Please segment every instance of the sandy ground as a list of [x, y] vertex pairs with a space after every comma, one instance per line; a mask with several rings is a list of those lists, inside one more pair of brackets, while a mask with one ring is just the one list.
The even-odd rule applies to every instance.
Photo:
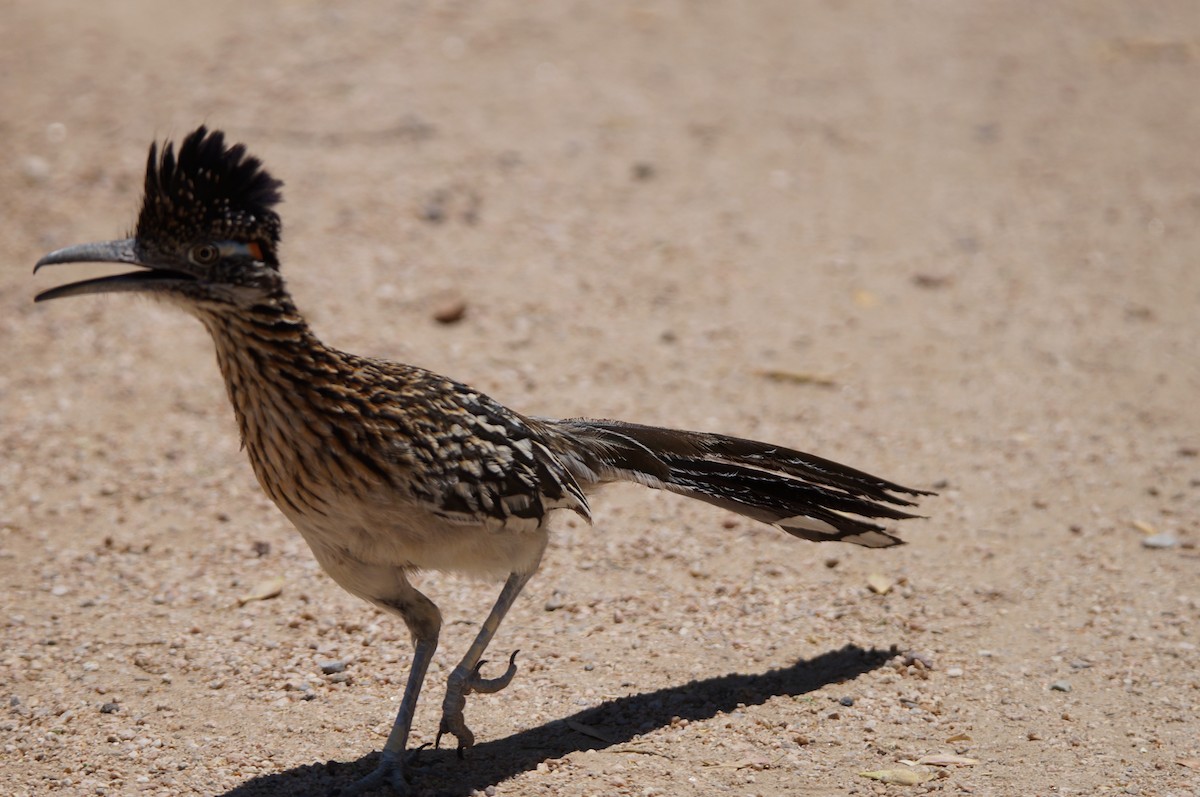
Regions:
[[[340, 348], [418, 363], [470, 382], [530, 414], [603, 416], [735, 433], [802, 447], [940, 493], [903, 532], [910, 545], [887, 551], [807, 544], [692, 502], [630, 487], [597, 498], [595, 529], [563, 517], [544, 566], [496, 638], [493, 661], [519, 647], [522, 672], [505, 693], [471, 698], [467, 715], [481, 742], [463, 762], [446, 750], [421, 755], [416, 794], [577, 795], [1200, 794], [1200, 355], [1200, 16], [1194, 3], [821, 3], [215, 2], [194, 6], [122, 0], [95, 4], [5, 2], [0, 30], [0, 263], [0, 435], [0, 575], [4, 583], [0, 791], [13, 795], [317, 795], [370, 769], [392, 719], [411, 653], [403, 628], [333, 585], [253, 482], [204, 330], [182, 313], [124, 296], [32, 305], [32, 295], [69, 275], [29, 273], [37, 256], [61, 245], [122, 236], [134, 220], [147, 144], [206, 122], [247, 143], [286, 184], [284, 271], [318, 332]], [[422, 581], [449, 621], [413, 733], [416, 745], [433, 741], [443, 680], [497, 589], [431, 573]], [[903, 767], [930, 779], [917, 785], [883, 785], [859, 773]], [[946, 767], [902, 763], [952, 753], [977, 761]], [[239, 599], [280, 578], [280, 596], [239, 605]], [[465, 300], [459, 324], [436, 323], [437, 308]]]

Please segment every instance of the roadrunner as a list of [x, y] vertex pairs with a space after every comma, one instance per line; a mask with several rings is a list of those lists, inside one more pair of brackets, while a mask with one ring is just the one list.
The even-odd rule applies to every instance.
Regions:
[[413, 637], [414, 655], [402, 701], [377, 769], [342, 792], [355, 795], [385, 786], [406, 792], [405, 751], [419, 692], [436, 647], [442, 620], [437, 606], [410, 583], [410, 574], [423, 570], [453, 571], [507, 580], [469, 650], [449, 676], [438, 734], [454, 734], [460, 753], [475, 741], [463, 717], [467, 695], [503, 690], [516, 673], [515, 652], [500, 677], [483, 678], [480, 659], [512, 603], [538, 567], [546, 546], [551, 512], [567, 509], [590, 521], [589, 493], [604, 483], [628, 481], [702, 500], [809, 540], [886, 547], [902, 542], [873, 520], [904, 520], [916, 496], [929, 494], [796, 450], [722, 435], [673, 430], [610, 420], [533, 418], [519, 414], [464, 384], [413, 366], [347, 354], [324, 345], [310, 330], [287, 290], [279, 263], [281, 184], [241, 145], [228, 146], [222, 133], [199, 127], [180, 143], [150, 146], [142, 204], [133, 238], [68, 247], [44, 256], [35, 267], [84, 262], [126, 263], [142, 270], [67, 284], [38, 294], [37, 301], [96, 293], [137, 292], [175, 304], [200, 319], [211, 335], [245, 448], [261, 487], [302, 534], [321, 566], [345, 590], [404, 620]]

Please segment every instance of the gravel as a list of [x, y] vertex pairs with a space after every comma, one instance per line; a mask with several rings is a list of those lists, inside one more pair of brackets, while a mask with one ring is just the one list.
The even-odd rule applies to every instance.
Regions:
[[[593, 522], [559, 516], [539, 571], [496, 634], [483, 674], [495, 677], [517, 647], [519, 674], [500, 694], [471, 694], [465, 713], [478, 745], [460, 762], [452, 749], [433, 750], [445, 684], [500, 587], [430, 572], [414, 580], [442, 609], [443, 629], [413, 726], [413, 793], [502, 795], [1103, 794], [1186, 795], [1196, 791], [1200, 401], [1199, 159], [1200, 58], [1192, 2], [1039, 4], [977, 3], [595, 3], [350, 4], [225, 2], [210, 10], [118, 0], [102, 4], [10, 3], [1, 26], [7, 167], [0, 172], [4, 368], [0, 368], [0, 579], [4, 585], [0, 795], [325, 794], [372, 767], [393, 720], [413, 650], [404, 624], [337, 588], [255, 482], [203, 326], [167, 305], [112, 295], [32, 304], [34, 291], [100, 272], [88, 266], [29, 270], [51, 248], [121, 235], [136, 222], [146, 143], [205, 121], [248, 145], [285, 184], [283, 272], [316, 331], [333, 346], [417, 363], [462, 379], [531, 415], [595, 415], [740, 434], [803, 449], [940, 493], [900, 526], [907, 545], [885, 550], [814, 544], [667, 494], [617, 485], [592, 500]], [[909, 790], [860, 777], [946, 751], [980, 760]], [[461, 295], [469, 307], [454, 324], [432, 320], [439, 302]], [[770, 372], [829, 374], [831, 384], [764, 378]], [[438, 195], [438, 224], [420, 220], [423, 203]], [[1140, 546], [1164, 530], [1175, 543], [1155, 551]], [[653, 179], [630, 180], [634, 163], [653, 164]], [[872, 573], [894, 586], [870, 592]]]

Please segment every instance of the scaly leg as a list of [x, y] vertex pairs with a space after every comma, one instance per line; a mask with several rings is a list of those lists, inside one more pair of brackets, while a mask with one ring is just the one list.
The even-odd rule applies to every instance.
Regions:
[[447, 690], [443, 703], [443, 714], [434, 746], [439, 743], [442, 735], [446, 733], [453, 734], [458, 741], [457, 751], [460, 757], [465, 749], [474, 745], [474, 735], [466, 725], [463, 713], [466, 702], [466, 696], [472, 692], [495, 693], [509, 685], [517, 670], [515, 663], [516, 651], [511, 655], [508, 667], [503, 675], [490, 680], [480, 677], [481, 658], [507, 612], [531, 576], [532, 572], [526, 574], [512, 573], [508, 578], [496, 602], [466, 654], [448, 678]]
[[440, 614], [434, 604], [420, 592], [405, 583], [406, 593], [402, 598], [374, 601], [378, 605], [400, 614], [414, 635], [414, 656], [401, 704], [391, 731], [381, 753], [379, 765], [374, 771], [339, 792], [341, 797], [353, 797], [387, 786], [401, 796], [409, 793], [405, 770], [405, 756], [408, 739], [420, 691], [430, 663], [436, 650], [441, 621]]

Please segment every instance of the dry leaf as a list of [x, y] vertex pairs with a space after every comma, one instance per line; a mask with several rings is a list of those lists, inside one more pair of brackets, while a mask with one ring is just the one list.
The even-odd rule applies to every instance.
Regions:
[[973, 740], [967, 733], [960, 733], [946, 739], [945, 742], [949, 744], [957, 742], [968, 742]]
[[966, 766], [976, 765], [980, 762], [975, 759], [952, 754], [933, 754], [924, 756], [917, 760], [917, 765], [949, 766], [953, 765]]
[[892, 589], [892, 581], [881, 574], [877, 573], [872, 573], [867, 576], [866, 580], [868, 588], [874, 593], [882, 595], [886, 594]]
[[1188, 758], [1178, 759], [1174, 762], [1180, 765], [1192, 769], [1200, 770], [1200, 759]]
[[609, 744], [614, 744], [615, 741], [594, 727], [569, 719], [565, 721], [569, 728], [584, 735]]
[[673, 756], [650, 749], [643, 749], [632, 747], [622, 747], [620, 748], [612, 747], [609, 752], [663, 757], [669, 760], [674, 760]]
[[922, 773], [907, 769], [890, 769], [877, 771], [859, 772], [860, 776], [876, 780], [882, 783], [905, 785], [918, 785], [930, 778]]
[[937, 289], [949, 286], [954, 283], [954, 278], [948, 275], [919, 273], [912, 276], [912, 282], [918, 287], [930, 289]]
[[281, 594], [286, 580], [281, 576], [276, 576], [264, 580], [260, 582], [252, 589], [247, 593], [237, 599], [238, 607], [243, 606], [247, 603], [254, 601], [265, 600], [277, 597]]
[[777, 758], [773, 761], [764, 756], [755, 755], [751, 755], [734, 762], [726, 763], [707, 761], [702, 762], [702, 766], [721, 769], [733, 769], [737, 770], [746, 769], [762, 770], [771, 768], [778, 765], [783, 757], [781, 756]]
[[1153, 535], [1158, 533], [1156, 528], [1150, 524], [1140, 520], [1136, 520], [1132, 522], [1133, 527], [1142, 533], [1148, 535]]
[[1170, 63], [1181, 64], [1195, 60], [1199, 49], [1195, 44], [1181, 39], [1143, 38], [1118, 38], [1107, 41], [1103, 47], [1103, 53], [1109, 60], [1124, 60], [1141, 63]]
[[808, 372], [777, 369], [761, 369], [755, 372], [762, 377], [773, 381], [804, 385], [812, 385], [822, 387], [835, 387], [837, 383], [832, 377], [825, 375]]

